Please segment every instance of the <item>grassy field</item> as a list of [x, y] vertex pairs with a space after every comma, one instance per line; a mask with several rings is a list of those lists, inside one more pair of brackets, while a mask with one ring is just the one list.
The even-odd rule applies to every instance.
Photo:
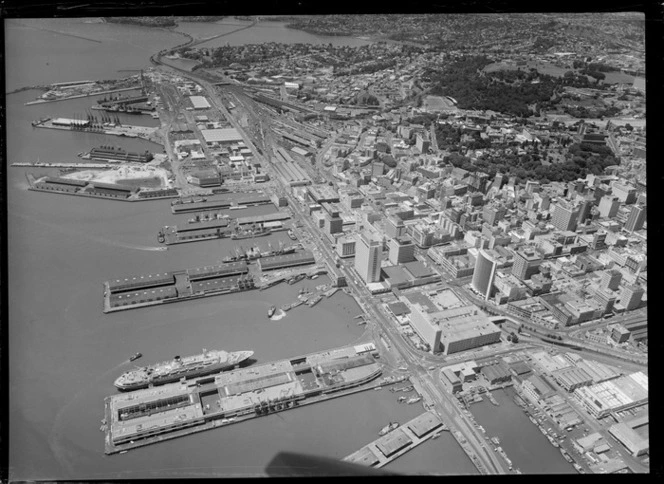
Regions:
[[427, 111], [457, 110], [458, 109], [451, 101], [444, 97], [438, 96], [427, 96], [424, 100], [424, 106]]

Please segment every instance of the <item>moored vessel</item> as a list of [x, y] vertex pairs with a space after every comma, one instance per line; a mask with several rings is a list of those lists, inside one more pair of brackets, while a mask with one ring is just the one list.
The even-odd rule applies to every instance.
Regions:
[[390, 422], [387, 426], [383, 427], [379, 432], [379, 436], [383, 436], [399, 427], [400, 424], [397, 422]]
[[134, 369], [123, 374], [115, 380], [115, 386], [119, 389], [125, 391], [147, 388], [151, 385], [160, 385], [179, 381], [183, 378], [195, 378], [233, 368], [253, 355], [253, 351], [228, 352], [221, 350], [203, 350], [202, 354], [182, 358], [177, 355], [173, 360]]
[[274, 305], [270, 307], [267, 313], [267, 317], [270, 318], [274, 315], [276, 310], [276, 305], [275, 307]]

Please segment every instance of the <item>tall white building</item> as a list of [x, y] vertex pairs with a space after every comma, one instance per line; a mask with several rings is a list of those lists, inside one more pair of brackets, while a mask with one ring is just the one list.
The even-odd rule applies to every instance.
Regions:
[[358, 238], [356, 245], [355, 256], [355, 268], [365, 283], [379, 282], [380, 278], [382, 251], [382, 245], [381, 241], [372, 239], [368, 234], [361, 233]]
[[472, 287], [481, 294], [483, 295], [485, 300], [488, 300], [491, 294], [498, 264], [492, 257], [483, 250], [479, 250], [472, 279]]

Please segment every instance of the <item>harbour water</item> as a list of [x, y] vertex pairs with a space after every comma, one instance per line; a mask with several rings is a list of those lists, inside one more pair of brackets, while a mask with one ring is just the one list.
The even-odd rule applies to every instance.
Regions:
[[[352, 318], [360, 311], [353, 299], [340, 292], [311, 308], [302, 305], [277, 322], [266, 319], [267, 307], [294, 301], [301, 286], [327, 283], [326, 277], [270, 289], [109, 314], [102, 314], [102, 283], [108, 279], [217, 264], [235, 245], [228, 239], [177, 245], [163, 251], [155, 238], [162, 225], [185, 224], [188, 217], [172, 215], [168, 201], [148, 201], [132, 204], [27, 191], [26, 171], [49, 174], [49, 169], [8, 168], [8, 172], [9, 376], [10, 479], [76, 479], [243, 476], [264, 474], [264, 467], [278, 451], [293, 451], [342, 458], [371, 441], [389, 420], [407, 421], [423, 409], [418, 405], [399, 405], [391, 391], [367, 392], [139, 449], [124, 455], [104, 456], [103, 435], [98, 431], [105, 396], [115, 391], [112, 380], [134, 365], [127, 358], [140, 350], [146, 363], [200, 352], [202, 348], [234, 350], [251, 349], [262, 362], [359, 342], [365, 329]], [[119, 25], [86, 23], [86, 19], [33, 20], [7, 21], [7, 91], [23, 86], [84, 79], [109, 79], [127, 76], [125, 70], [149, 67], [149, 54], [182, 41], [183, 36], [162, 30]], [[75, 161], [77, 153], [102, 144], [112, 144], [133, 151], [159, 151], [162, 147], [145, 141], [84, 133], [33, 129], [29, 121], [45, 116], [69, 116], [82, 112], [95, 101], [91, 98], [25, 107], [39, 92], [25, 91], [7, 96], [8, 122], [8, 165], [14, 161]], [[395, 472], [438, 472], [456, 474], [472, 471], [457, 444], [443, 436], [390, 465]], [[259, 241], [289, 239], [282, 232]], [[263, 37], [253, 36], [255, 42], [274, 40], [263, 30]], [[258, 214], [265, 208], [242, 210], [241, 215]], [[65, 34], [101, 39], [99, 43]], [[119, 115], [128, 123], [139, 117]]]
[[512, 398], [515, 392], [511, 387], [503, 390], [497, 390], [492, 393], [494, 397], [500, 405], [496, 406], [492, 404], [486, 399], [471, 405], [470, 410], [478, 424], [484, 427], [489, 437], [499, 437], [500, 445], [511, 460], [515, 468], [519, 468], [524, 474], [535, 474], [576, 473], [575, 469], [563, 458], [558, 449], [552, 446], [548, 440], [530, 420], [520, 407], [515, 404]]
[[243, 21], [231, 18], [221, 20], [213, 24], [193, 22], [181, 22], [176, 30], [188, 33], [197, 39], [202, 39], [223, 33], [237, 31], [228, 35], [202, 43], [199, 47], [216, 47], [228, 45], [232, 46], [268, 42], [272, 42], [292, 44], [298, 43], [319, 44], [331, 44], [335, 46], [349, 46], [353, 47], [367, 45], [370, 41], [352, 37], [340, 36], [321, 36], [298, 30], [289, 29], [286, 22], [262, 21], [250, 28], [243, 30], [238, 30], [245, 26], [251, 25], [251, 21]]

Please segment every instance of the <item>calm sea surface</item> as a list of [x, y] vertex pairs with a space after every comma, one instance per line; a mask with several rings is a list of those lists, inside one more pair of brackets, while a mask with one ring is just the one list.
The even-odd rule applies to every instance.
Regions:
[[[358, 342], [364, 330], [352, 319], [360, 311], [353, 299], [340, 292], [312, 308], [298, 307], [280, 321], [266, 320], [267, 307], [293, 301], [301, 287], [323, 284], [326, 278], [258, 291], [104, 315], [102, 311], [102, 283], [108, 279], [215, 264], [230, 253], [234, 245], [229, 239], [172, 246], [168, 251], [157, 251], [156, 231], [165, 224], [186, 223], [186, 216], [172, 216], [168, 201], [124, 203], [26, 191], [25, 168], [9, 168], [8, 173], [9, 317], [10, 479], [68, 479], [261, 475], [266, 464], [279, 451], [298, 451], [341, 459], [377, 437], [377, 432], [390, 420], [406, 421], [423, 411], [421, 405], [398, 405], [395, 395], [386, 390], [371, 391], [135, 450], [123, 455], [104, 456], [104, 435], [98, 430], [103, 413], [103, 397], [114, 392], [113, 379], [131, 367], [126, 358], [139, 350], [147, 363], [200, 352], [202, 348], [236, 350], [251, 349], [260, 363]], [[7, 90], [61, 81], [120, 78], [132, 73], [126, 71], [148, 67], [150, 53], [182, 42], [183, 36], [162, 30], [109, 24], [87, 23], [85, 19], [9, 20], [6, 25]], [[34, 106], [23, 106], [40, 92], [26, 91], [7, 96], [8, 126], [8, 164], [15, 161], [76, 161], [76, 154], [102, 144], [113, 144], [131, 150], [161, 150], [161, 146], [141, 140], [32, 128], [29, 121], [45, 116], [80, 116], [96, 100], [89, 98]], [[467, 473], [475, 470], [456, 443], [444, 435], [391, 464], [390, 469], [398, 472]], [[240, 32], [248, 38], [234, 42], [285, 41], [284, 30], [262, 26]], [[289, 239], [282, 232], [259, 241], [263, 244]], [[214, 24], [185, 24], [209, 32], [219, 28]], [[151, 122], [147, 117], [125, 116], [123, 122]], [[271, 210], [263, 207], [240, 212], [249, 215]], [[52, 171], [35, 169], [37, 175]], [[295, 31], [293, 39], [305, 38]]]

